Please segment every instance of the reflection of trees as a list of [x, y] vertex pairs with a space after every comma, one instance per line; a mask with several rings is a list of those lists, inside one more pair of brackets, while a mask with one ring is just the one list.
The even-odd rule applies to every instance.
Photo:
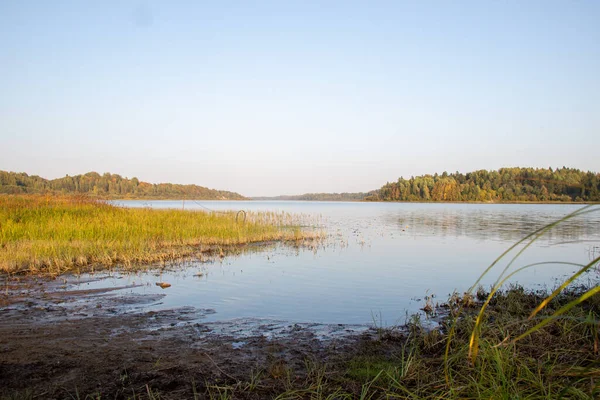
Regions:
[[[385, 216], [386, 223], [405, 229], [415, 235], [438, 236], [461, 236], [489, 240], [515, 241], [540, 228], [557, 220], [560, 216], [543, 213], [539, 211], [529, 212], [512, 212], [508, 210], [475, 210], [471, 211], [461, 210], [422, 210], [407, 211]], [[555, 227], [541, 237], [547, 243], [554, 243], [558, 241], [569, 241], [587, 238], [594, 238], [600, 240], [600, 213], [594, 213], [566, 221]]]

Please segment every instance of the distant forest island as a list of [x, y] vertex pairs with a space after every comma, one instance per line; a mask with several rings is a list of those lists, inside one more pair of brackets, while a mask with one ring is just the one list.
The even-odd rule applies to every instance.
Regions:
[[[600, 202], [600, 173], [586, 172], [576, 169], [564, 167], [555, 169], [549, 168], [516, 168], [504, 168], [494, 171], [481, 170], [467, 173], [447, 173], [419, 176], [408, 179], [401, 177], [395, 182], [389, 182], [379, 189], [364, 193], [310, 193], [301, 195], [268, 197], [254, 197], [253, 200], [357, 201], [451, 202]], [[124, 178], [117, 174], [105, 173], [101, 175], [95, 172], [49, 180], [24, 173], [0, 171], [0, 194], [44, 194], [48, 193], [67, 194], [87, 194], [101, 198], [118, 199], [170, 199], [243, 200], [248, 198], [234, 192], [210, 189], [201, 186], [164, 183], [154, 184], [140, 181], [136, 178]]]

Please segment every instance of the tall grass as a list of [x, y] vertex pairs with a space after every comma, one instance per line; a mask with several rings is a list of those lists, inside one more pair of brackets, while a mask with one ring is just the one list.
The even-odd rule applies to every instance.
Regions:
[[[474, 318], [460, 318], [465, 306], [464, 302], [458, 305], [446, 340], [445, 363], [445, 380], [447, 386], [454, 386], [453, 366], [457, 362], [451, 353], [456, 347], [455, 338], [460, 321], [468, 320], [472, 322], [470, 329], [466, 358], [471, 366], [484, 368], [490, 349], [496, 354], [501, 354], [508, 349], [515, 356], [522, 347], [537, 347], [545, 355], [544, 366], [550, 360], [567, 374], [587, 380], [594, 395], [600, 394], [598, 384], [594, 379], [600, 378], [600, 359], [598, 333], [600, 326], [600, 286], [596, 283], [573, 290], [572, 284], [585, 273], [600, 263], [600, 257], [596, 257], [586, 264], [555, 261], [529, 264], [515, 268], [520, 257], [526, 250], [544, 235], [569, 220], [591, 213], [600, 211], [600, 207], [589, 205], [577, 210], [560, 219], [538, 229], [511, 246], [494, 261], [480, 276], [472, 287], [465, 293], [464, 298], [472, 298], [474, 290], [484, 277], [490, 274], [502, 261], [507, 262], [487, 295], [480, 296], [483, 302]], [[515, 304], [507, 305], [522, 310], [522, 314], [504, 320], [495, 318], [494, 323], [490, 324], [490, 314], [498, 313], [498, 309], [488, 313], [488, 307], [498, 301], [498, 294], [506, 282], [524, 270], [547, 264], [563, 264], [578, 269], [549, 293], [545, 293], [541, 296], [534, 296], [534, 300], [522, 298]], [[574, 332], [578, 332], [577, 341], [592, 345], [582, 352], [590, 357], [572, 358], [570, 353], [578, 354], [582, 348], [572, 346]], [[510, 362], [501, 362], [504, 367], [515, 363], [514, 357]], [[575, 387], [571, 384], [563, 388], [567, 393]], [[552, 343], [547, 342], [542, 338], [553, 337]], [[486, 349], [485, 355], [480, 355], [481, 348]], [[549, 334], [560, 331], [562, 335]], [[494, 330], [490, 332], [490, 325], [494, 326]], [[514, 291], [507, 293], [514, 297]], [[543, 387], [547, 392], [550, 387]], [[521, 345], [516, 342], [527, 342]]]
[[130, 209], [114, 206], [85, 197], [25, 196], [0, 196], [0, 270], [7, 273], [27, 272], [31, 273], [46, 272], [55, 274], [95, 264], [107, 266], [118, 264], [129, 266], [175, 259], [192, 255], [217, 247], [227, 247], [250, 243], [278, 240], [300, 240], [316, 237], [319, 233], [300, 228], [299, 222], [293, 215], [273, 213], [250, 213], [244, 220], [236, 219], [236, 213], [212, 213], [197, 211], [140, 209]]
[[[577, 210], [533, 232], [509, 248], [494, 261], [481, 275], [469, 291], [470, 294], [483, 278], [492, 271], [492, 268], [509, 255], [511, 251], [517, 249], [519, 245], [523, 245], [508, 262], [498, 277], [485, 301], [479, 311], [471, 337], [469, 347], [469, 356], [473, 362], [477, 356], [479, 346], [480, 330], [486, 308], [495, 294], [509, 278], [526, 269], [545, 264], [566, 264], [578, 267], [578, 270], [562, 283], [550, 294], [538, 304], [528, 317], [530, 321], [555, 298], [580, 276], [600, 262], [600, 256], [585, 264], [558, 262], [550, 261], [546, 263], [536, 263], [523, 266], [510, 272], [511, 268], [526, 249], [542, 237], [543, 235], [567, 220], [593, 212], [600, 211], [600, 207], [589, 205]], [[519, 336], [513, 339], [515, 341], [519, 340], [543, 327], [581, 302], [600, 292], [600, 287], [596, 286], [591, 288], [548, 316], [545, 316], [541, 322]]]

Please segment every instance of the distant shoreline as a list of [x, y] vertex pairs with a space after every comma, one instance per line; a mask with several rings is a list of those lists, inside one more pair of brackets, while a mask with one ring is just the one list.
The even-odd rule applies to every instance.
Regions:
[[[600, 202], [600, 174], [593, 172], [564, 167], [558, 169], [513, 167], [496, 170], [482, 170], [460, 173], [427, 174], [406, 179], [402, 177], [377, 189], [366, 192], [355, 192], [307, 193], [295, 195], [259, 196], [247, 197], [235, 192], [211, 189], [193, 184], [151, 183], [141, 181], [135, 177], [130, 179], [117, 174], [93, 172], [49, 180], [38, 176], [12, 172], [0, 171], [0, 193], [11, 194], [29, 194], [86, 195], [96, 199], [125, 200], [243, 200], [258, 201], [262, 200], [285, 201], [340, 201], [353, 202], [370, 201], [379, 202], [497, 204], [595, 204]], [[282, 187], [275, 187], [270, 190], [289, 190]]]
[[109, 200], [113, 201], [126, 200], [141, 201], [145, 200], [178, 201], [233, 201], [237, 202], [250, 201], [254, 202], [267, 201], [290, 202], [320, 202], [333, 203], [337, 202], [348, 203], [404, 203], [408, 204], [412, 203], [417, 204], [491, 204], [526, 204], [555, 205], [557, 204], [574, 205], [600, 204], [600, 202], [550, 201], [488, 201], [484, 202], [478, 201], [390, 201], [380, 200], [376, 201], [368, 200], [314, 200], [292, 199], [262, 198], [230, 199], [193, 199], [171, 198], [101, 198], [104, 200]]
[[93, 199], [105, 201], [189, 201], [213, 201], [217, 202], [228, 201], [240, 202], [247, 201], [257, 202], [262, 201], [295, 202], [321, 202], [332, 203], [336, 202], [349, 203], [377, 203], [430, 204], [521, 204], [557, 205], [561, 204], [570, 205], [574, 205], [600, 204], [598, 201], [583, 201], [579, 202], [575, 201], [427, 201], [373, 200], [317, 200], [295, 199], [262, 198], [218, 199], [210, 198], [206, 199], [200, 198], [153, 197], [124, 197], [96, 196], [85, 193], [22, 193], [18, 194], [6, 193], [0, 193], [0, 196], [72, 196], [84, 196]]

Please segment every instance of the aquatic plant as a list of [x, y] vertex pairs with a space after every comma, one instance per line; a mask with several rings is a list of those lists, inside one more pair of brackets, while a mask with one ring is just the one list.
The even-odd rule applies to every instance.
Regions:
[[278, 240], [300, 241], [317, 237], [322, 233], [300, 225], [300, 218], [287, 213], [259, 212], [248, 212], [246, 218], [240, 219], [235, 212], [212, 212], [166, 209], [162, 210], [122, 208], [83, 196], [16, 196], [0, 195], [0, 271], [8, 273], [28, 272], [57, 274], [91, 266], [111, 266], [117, 264], [127, 268], [138, 268], [151, 263], [178, 259], [211, 251], [227, 249], [245, 244]]

